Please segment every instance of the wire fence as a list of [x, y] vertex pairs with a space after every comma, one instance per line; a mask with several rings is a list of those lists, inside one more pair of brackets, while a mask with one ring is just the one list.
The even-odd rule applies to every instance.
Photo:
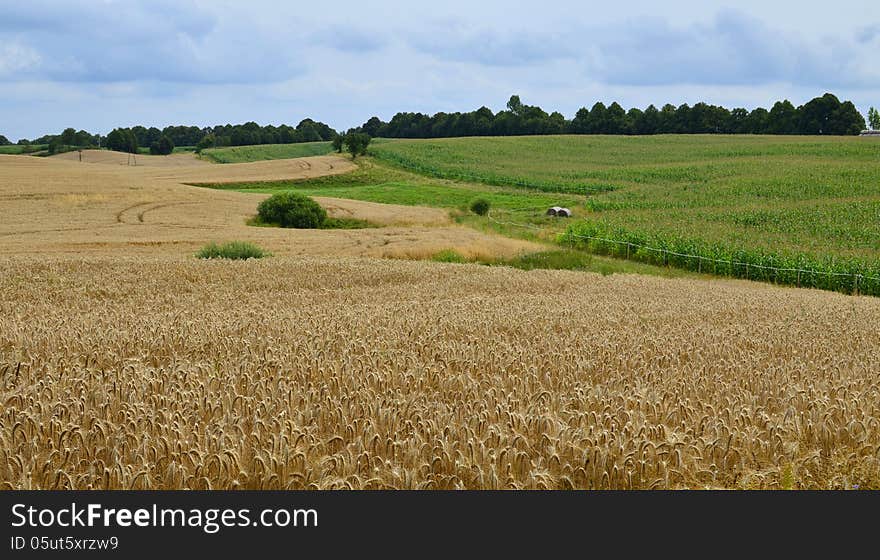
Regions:
[[[663, 248], [653, 247], [643, 244], [575, 233], [569, 229], [563, 235], [573, 249], [574, 239], [581, 239], [589, 241], [597, 241], [626, 248], [626, 259], [631, 261], [631, 255], [635, 255], [639, 250], [655, 253], [663, 256], [667, 266], [669, 256], [685, 259], [694, 260], [698, 263], [697, 272], [703, 273], [703, 263], [716, 265], [721, 264], [731, 267], [742, 267], [745, 271], [744, 277], [748, 279], [755, 279], [749, 276], [749, 269], [756, 269], [772, 273], [777, 280], [782, 272], [796, 275], [796, 282], [778, 282], [801, 286], [802, 279], [811, 278], [816, 276], [837, 277], [844, 277], [852, 279], [852, 294], [865, 293], [860, 291], [860, 286], [865, 287], [865, 281], [880, 283], [880, 277], [858, 273], [786, 267], [776, 267], [728, 259], [713, 258], [702, 255], [682, 253]], [[488, 221], [496, 224], [544, 232], [543, 228], [530, 224], [498, 220], [487, 214]], [[717, 266], [711, 272], [717, 275]], [[843, 291], [833, 288], [826, 288], [835, 291]], [[724, 274], [728, 276], [738, 276], [733, 274]]]

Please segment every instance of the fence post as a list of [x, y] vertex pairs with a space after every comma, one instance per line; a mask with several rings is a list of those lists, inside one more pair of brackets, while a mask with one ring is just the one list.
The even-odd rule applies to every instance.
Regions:
[[626, 259], [629, 260], [630, 258], [630, 244], [631, 243], [627, 242], [626, 247]]
[[859, 280], [860, 274], [856, 274], [854, 277], [854, 295], [859, 295]]

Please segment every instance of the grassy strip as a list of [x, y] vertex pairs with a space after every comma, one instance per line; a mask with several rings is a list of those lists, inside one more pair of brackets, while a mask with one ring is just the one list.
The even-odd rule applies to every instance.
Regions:
[[[685, 270], [765, 282], [857, 294], [880, 296], [880, 263], [870, 263], [854, 258], [827, 257], [822, 259], [802, 254], [783, 254], [754, 249], [737, 248], [688, 237], [628, 229], [598, 221], [575, 223], [560, 237], [560, 241], [597, 254], [623, 258], [654, 265], [674, 267]], [[578, 236], [593, 237], [602, 239], [586, 239]]]
[[543, 220], [546, 208], [559, 205], [575, 208], [583, 204], [583, 199], [573, 195], [554, 195], [509, 188], [459, 183], [424, 177], [410, 172], [359, 160], [357, 169], [349, 173], [297, 180], [227, 183], [192, 183], [196, 186], [217, 189], [272, 194], [288, 190], [296, 190], [310, 196], [324, 196], [390, 204], [454, 208], [467, 213], [470, 205], [476, 198], [485, 198], [490, 204], [493, 212], [501, 210], [513, 213], [520, 220]]
[[46, 150], [49, 145], [8, 145], [4, 146], [0, 146], [0, 154], [5, 155], [20, 155], [29, 154]]
[[332, 152], [332, 146], [330, 142], [310, 142], [306, 143], [282, 144], [274, 144], [228, 147], [204, 149], [201, 153], [202, 157], [215, 163], [241, 163], [268, 160], [297, 158], [302, 157], [325, 155]]
[[232, 241], [222, 245], [212, 242], [203, 247], [195, 256], [200, 259], [214, 259], [219, 258], [223, 259], [242, 260], [253, 258], [257, 259], [272, 255], [256, 245], [252, 243], [240, 241]]
[[598, 273], [603, 275], [620, 274], [640, 274], [672, 278], [685, 277], [698, 277], [698, 275], [679, 269], [659, 267], [635, 262], [597, 256], [580, 250], [560, 249], [529, 253], [506, 259], [468, 259], [451, 248], [437, 253], [430, 260], [447, 263], [470, 263], [491, 266], [506, 266], [523, 270], [566, 270]]

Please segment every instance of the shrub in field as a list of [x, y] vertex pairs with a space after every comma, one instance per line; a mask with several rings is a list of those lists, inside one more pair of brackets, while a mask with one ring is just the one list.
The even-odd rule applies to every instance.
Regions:
[[212, 242], [202, 248], [196, 255], [197, 258], [204, 259], [212, 259], [216, 258], [229, 259], [237, 259], [242, 260], [252, 258], [262, 258], [271, 254], [254, 244], [248, 242], [238, 241], [232, 241], [222, 245]]
[[452, 249], [446, 249], [435, 254], [431, 259], [436, 262], [453, 263], [464, 263], [469, 262], [461, 254], [456, 251]]
[[473, 201], [470, 206], [470, 210], [475, 214], [482, 216], [484, 216], [488, 214], [490, 208], [490, 204], [485, 198], [480, 198]]
[[276, 224], [282, 227], [297, 228], [321, 228], [327, 220], [327, 212], [311, 198], [292, 192], [288, 191], [276, 194], [261, 202], [258, 207], [258, 216], [263, 223]]
[[338, 153], [342, 153], [345, 137], [342, 135], [337, 134], [332, 140], [331, 143], [333, 150]]
[[343, 142], [347, 148], [347, 149], [354, 159], [359, 155], [366, 155], [368, 146], [370, 144], [371, 138], [368, 134], [362, 133], [350, 132], [344, 136]]

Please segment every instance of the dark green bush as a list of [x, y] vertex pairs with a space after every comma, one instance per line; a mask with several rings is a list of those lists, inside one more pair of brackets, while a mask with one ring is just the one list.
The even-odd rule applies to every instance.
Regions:
[[231, 259], [238, 259], [261, 258], [271, 255], [253, 243], [238, 241], [233, 241], [222, 245], [212, 242], [202, 248], [196, 255], [197, 258], [204, 259], [212, 259], [216, 258]]
[[274, 195], [260, 203], [258, 207], [258, 216], [263, 223], [276, 224], [282, 227], [295, 228], [321, 228], [327, 219], [327, 213], [319, 204], [310, 198], [291, 191], [287, 191]]
[[473, 201], [470, 206], [471, 211], [477, 215], [484, 216], [488, 214], [490, 207], [490, 202], [483, 198], [480, 198]]
[[174, 143], [168, 136], [164, 135], [157, 141], [153, 142], [150, 146], [150, 155], [170, 155], [174, 150]]

